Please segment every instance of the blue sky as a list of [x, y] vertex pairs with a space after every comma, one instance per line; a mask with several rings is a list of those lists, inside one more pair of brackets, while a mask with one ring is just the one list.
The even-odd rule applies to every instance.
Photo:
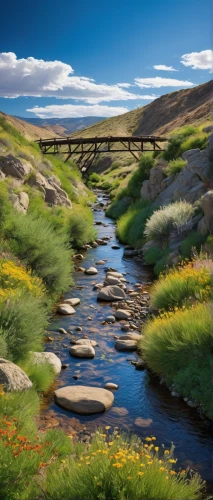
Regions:
[[211, 79], [211, 0], [108, 0], [104, 2], [99, 0], [38, 0], [34, 3], [24, 0], [13, 0], [1, 6], [0, 59], [0, 110], [15, 115], [33, 117], [44, 117], [113, 116], [146, 104], [163, 94], [203, 83]]

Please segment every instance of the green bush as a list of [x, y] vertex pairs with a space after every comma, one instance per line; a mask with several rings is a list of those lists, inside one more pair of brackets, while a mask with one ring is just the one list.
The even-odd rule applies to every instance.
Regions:
[[3, 235], [4, 229], [5, 224], [8, 217], [11, 212], [11, 206], [8, 199], [8, 193], [6, 185], [1, 180], [0, 185], [0, 237]]
[[199, 233], [195, 232], [197, 231], [193, 231], [182, 241], [181, 246], [181, 254], [183, 258], [189, 258], [193, 255], [191, 255], [193, 247], [198, 252], [200, 251], [201, 247], [205, 240], [205, 237]]
[[185, 151], [198, 148], [202, 150], [206, 148], [208, 144], [208, 135], [203, 133], [201, 133], [194, 137], [190, 137], [185, 140], [181, 145], [181, 146], [180, 150], [182, 154]]
[[[179, 386], [184, 387], [184, 382], [181, 386], [181, 377], [186, 383], [186, 367], [188, 376], [187, 387], [184, 392], [184, 396], [193, 399], [196, 392], [196, 401], [201, 404], [206, 414], [211, 418], [212, 414], [212, 387], [210, 383], [206, 385], [206, 371], [211, 381], [212, 361], [212, 341], [211, 326], [212, 322], [211, 313], [209, 305], [203, 304], [199, 304], [189, 309], [181, 309], [173, 313], [167, 313], [148, 322], [143, 332], [144, 336], [139, 343], [143, 358], [152, 371], [159, 375], [165, 375], [169, 384], [175, 380], [179, 380]], [[195, 372], [195, 366], [200, 368]], [[206, 390], [208, 394], [206, 398]]]
[[164, 151], [163, 156], [166, 161], [171, 161], [180, 157], [181, 147], [182, 144], [184, 140], [184, 136], [180, 135], [179, 135], [172, 137], [169, 139], [167, 149]]
[[46, 363], [46, 364], [42, 363], [38, 364], [32, 363], [31, 359], [28, 360], [20, 365], [22, 369], [23, 369], [30, 379], [31, 380], [36, 391], [44, 392], [45, 391], [50, 387], [53, 382], [55, 378], [55, 373], [53, 368], [50, 364]]
[[0, 337], [3, 333], [3, 340], [1, 343], [4, 347], [6, 342], [7, 350], [7, 357], [15, 362], [21, 359], [24, 359], [30, 350], [41, 350], [41, 344], [45, 328], [47, 327], [47, 311], [40, 298], [34, 297], [32, 295], [23, 293], [25, 294], [12, 295], [11, 298], [4, 301], [0, 301], [0, 326], [1, 324]]
[[89, 181], [94, 183], [98, 183], [100, 180], [100, 175], [99, 175], [95, 172], [93, 172], [93, 173], [89, 175]]
[[119, 162], [117, 161], [116, 161], [112, 163], [109, 170], [110, 172], [114, 170], [115, 170], [121, 166]]
[[170, 253], [170, 250], [168, 249], [164, 249], [161, 257], [156, 263], [154, 267], [154, 272], [156, 276], [158, 276], [166, 270], [168, 266], [168, 257]]
[[53, 294], [59, 294], [68, 289], [72, 281], [71, 278], [72, 265], [71, 260], [71, 252], [68, 247], [67, 238], [65, 234], [58, 234], [52, 227], [43, 217], [37, 218], [30, 214], [23, 215], [21, 214], [15, 214], [6, 228], [6, 235], [9, 240], [10, 246], [14, 254], [24, 261], [28, 265], [32, 268], [32, 269], [44, 282], [49, 291]]
[[85, 244], [95, 240], [96, 232], [93, 226], [93, 214], [89, 208], [85, 207], [78, 206], [75, 210], [74, 208], [71, 214], [66, 227], [70, 244], [73, 248], [77, 249], [83, 246]]
[[153, 210], [148, 203], [141, 200], [131, 205], [126, 213], [124, 213], [118, 221], [116, 233], [121, 242], [127, 243], [134, 246], [141, 246], [143, 242], [144, 230], [147, 218], [150, 217]]
[[151, 293], [151, 305], [158, 309], [163, 309], [168, 310], [185, 305], [189, 302], [199, 299], [199, 301], [209, 299], [211, 287], [211, 276], [209, 267], [202, 266], [202, 262], [194, 261], [175, 269], [171, 269], [165, 276], [161, 276], [158, 281], [154, 283]]
[[129, 180], [126, 189], [126, 195], [131, 197], [136, 200], [136, 199], [140, 198], [140, 192], [143, 181], [149, 178], [149, 176], [151, 168], [153, 168], [154, 164], [154, 160], [152, 156], [148, 153], [144, 153], [141, 157], [140, 162], [139, 160], [138, 168], [134, 171]]
[[131, 198], [123, 198], [113, 201], [112, 203], [106, 211], [106, 215], [114, 219], [119, 219], [128, 209], [132, 200]]
[[170, 234], [174, 231], [178, 231], [179, 233], [186, 229], [187, 225], [191, 222], [192, 217], [194, 213], [194, 209], [192, 205], [185, 202], [181, 201], [173, 204], [168, 205], [159, 209], [154, 212], [146, 223], [144, 234], [149, 240], [153, 240], [162, 243], [166, 243]]
[[181, 158], [176, 158], [178, 159], [169, 161], [169, 165], [168, 166], [164, 171], [165, 172], [167, 176], [174, 175], [176, 175], [186, 166], [187, 162]]
[[149, 265], [153, 265], [161, 259], [163, 255], [163, 250], [158, 247], [154, 247], [147, 249], [144, 253], [143, 258], [144, 256], [144, 261]]

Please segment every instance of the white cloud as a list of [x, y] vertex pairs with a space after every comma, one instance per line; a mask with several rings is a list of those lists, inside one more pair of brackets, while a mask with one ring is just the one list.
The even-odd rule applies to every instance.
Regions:
[[21, 96], [52, 97], [63, 99], [74, 99], [83, 101], [90, 104], [95, 104], [101, 102], [132, 100], [140, 99], [151, 100], [155, 98], [153, 97], [130, 93], [127, 89], [122, 88], [117, 85], [96, 84], [92, 78], [73, 76], [74, 69], [71, 66], [60, 61], [49, 61], [39, 60], [32, 57], [18, 59], [14, 53], [10, 52], [8, 53], [0, 53], [0, 96], [10, 98]]
[[188, 67], [188, 66], [193, 68], [191, 69], [201, 69], [208, 70], [208, 69], [212, 70], [213, 66], [213, 51], [211, 50], [203, 50], [205, 51], [198, 52], [194, 52], [187, 54], [182, 55], [181, 57], [181, 61], [180, 61], [184, 66]]
[[36, 106], [30, 109], [27, 109], [28, 112], [34, 113], [37, 117], [46, 119], [47, 118], [74, 118], [91, 116], [104, 117], [110, 117], [120, 115], [125, 113], [129, 111], [127, 107], [116, 107], [104, 105], [97, 105], [99, 104], [91, 105], [80, 105], [67, 104], [63, 105], [49, 105], [44, 107], [40, 107]]
[[175, 69], [171, 66], [161, 65], [154, 65], [153, 68], [157, 70], [165, 71], [169, 71], [176, 72], [179, 71]]
[[119, 87], [128, 88], [132, 86], [135, 86], [129, 83], [117, 83], [118, 88]]
[[171, 87], [190, 87], [194, 85], [192, 82], [188, 81], [184, 81], [170, 78], [154, 77], [152, 78], [136, 78], [135, 81], [136, 85], [137, 85], [141, 88], [152, 88]]

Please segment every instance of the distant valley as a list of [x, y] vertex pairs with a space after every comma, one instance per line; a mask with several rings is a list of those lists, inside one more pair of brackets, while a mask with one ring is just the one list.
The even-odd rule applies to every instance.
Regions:
[[16, 118], [23, 120], [28, 123], [36, 126], [41, 128], [41, 127], [56, 133], [58, 135], [66, 135], [71, 134], [80, 130], [84, 129], [106, 119], [103, 117], [94, 117], [90, 116], [77, 118], [54, 118], [48, 119], [19, 117], [18, 115]]

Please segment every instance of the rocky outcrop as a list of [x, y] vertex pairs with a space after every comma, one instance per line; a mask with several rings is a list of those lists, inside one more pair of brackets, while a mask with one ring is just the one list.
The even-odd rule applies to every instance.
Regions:
[[29, 205], [29, 198], [28, 194], [24, 192], [21, 192], [17, 194], [13, 193], [11, 196], [11, 201], [15, 209], [25, 214], [27, 213]]
[[24, 371], [15, 364], [14, 363], [3, 358], [0, 358], [0, 385], [3, 385], [3, 387], [6, 392], [15, 391], [21, 391], [29, 389], [32, 387], [32, 383]]
[[56, 403], [67, 410], [82, 415], [89, 415], [93, 414], [100, 413], [108, 409], [112, 406], [114, 399], [113, 393], [108, 390], [93, 387], [83, 386], [68, 386], [55, 391], [55, 395]]
[[[44, 194], [45, 202], [51, 205], [63, 205], [69, 207], [67, 208], [72, 208], [72, 204], [68, 197], [67, 193], [60, 187], [60, 183], [59, 179], [54, 176], [47, 178], [43, 176], [39, 171], [29, 180], [30, 184], [39, 187]], [[57, 178], [57, 183], [56, 181]]]
[[10, 154], [10, 155], [5, 156], [0, 158], [0, 171], [2, 171], [5, 176], [11, 176], [21, 180], [32, 171], [32, 167], [29, 163], [21, 162], [20, 159], [19, 159], [14, 156]]
[[159, 159], [158, 163], [151, 169], [150, 174], [149, 180], [145, 180], [143, 183], [141, 190], [141, 197], [145, 200], [153, 201], [161, 191], [161, 187], [164, 177], [163, 169], [167, 166], [167, 164], [165, 160], [161, 159]]
[[201, 204], [202, 204], [202, 208], [204, 213], [204, 217], [205, 218], [201, 219], [200, 224], [201, 226], [204, 231], [206, 226], [208, 230], [212, 235], [213, 233], [213, 190], [210, 190], [203, 196]]

